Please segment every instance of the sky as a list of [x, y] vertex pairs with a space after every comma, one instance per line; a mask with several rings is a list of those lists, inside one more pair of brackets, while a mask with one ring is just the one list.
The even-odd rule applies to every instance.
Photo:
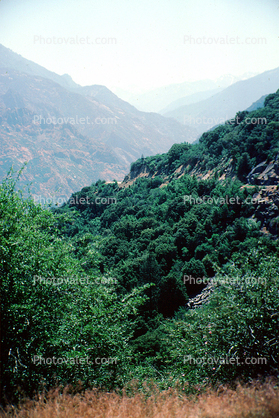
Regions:
[[58, 74], [69, 74], [76, 83], [83, 85], [101, 84], [111, 89], [121, 89], [136, 93], [167, 85], [205, 79], [215, 79], [226, 74], [240, 76], [245, 72], [259, 73], [279, 67], [279, 0], [112, 0], [30, 0], [0, 0], [0, 43], [26, 58], [33, 61]]

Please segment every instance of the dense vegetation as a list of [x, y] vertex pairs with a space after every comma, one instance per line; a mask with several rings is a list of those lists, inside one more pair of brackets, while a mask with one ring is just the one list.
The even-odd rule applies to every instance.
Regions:
[[[149, 298], [144, 308], [144, 314], [153, 319], [158, 313], [170, 318], [178, 308], [186, 304], [187, 295], [197, 291], [196, 287], [184, 286], [183, 275], [191, 275], [195, 277], [212, 277], [220, 267], [230, 260], [237, 258], [238, 253], [247, 254], [249, 250], [262, 244], [273, 252], [275, 245], [260, 235], [259, 226], [251, 217], [253, 213], [253, 205], [244, 202], [251, 200], [254, 189], [241, 189], [241, 182], [232, 181], [222, 184], [216, 180], [200, 181], [185, 175], [162, 188], [158, 187], [159, 179], [138, 179], [132, 187], [118, 190], [118, 183], [108, 184], [100, 182], [74, 195], [74, 203], [56, 211], [64, 213], [77, 220], [63, 224], [63, 231], [68, 237], [72, 237], [76, 250], [77, 257], [84, 257], [79, 244], [88, 245], [95, 242], [94, 236], [99, 235], [99, 250], [101, 254], [100, 268], [116, 277], [120, 294], [129, 291], [135, 286], [151, 283], [155, 285], [147, 291]], [[117, 200], [112, 204], [97, 204], [96, 199], [112, 199], [112, 195]], [[213, 203], [193, 204], [206, 196], [213, 199]], [[239, 204], [220, 204], [223, 200], [229, 202], [237, 197]], [[90, 261], [87, 260], [86, 269], [91, 269]]]
[[[85, 387], [113, 388], [126, 386], [131, 392], [138, 386], [145, 390], [143, 382], [151, 377], [161, 389], [176, 385], [183, 392], [218, 381], [226, 382], [239, 377], [246, 379], [268, 374], [278, 374], [279, 330], [279, 292], [278, 241], [260, 232], [260, 224], [253, 216], [256, 205], [248, 203], [257, 189], [244, 187], [241, 181], [247, 170], [264, 159], [272, 159], [278, 151], [279, 93], [266, 97], [265, 108], [248, 114], [267, 118], [268, 123], [250, 127], [245, 122], [221, 126], [202, 136], [200, 144], [192, 146], [185, 144], [173, 146], [168, 154], [139, 160], [133, 167], [146, 164], [161, 172], [154, 178], [138, 178], [133, 185], [122, 189], [116, 182], [110, 184], [100, 181], [75, 193], [66, 205], [51, 210], [39, 206], [16, 190], [16, 179], [11, 171], [0, 187], [1, 325], [1, 367], [2, 397], [8, 402], [22, 394], [61, 384], [82, 382]], [[185, 175], [178, 179], [171, 175], [178, 166], [198, 158], [207, 169], [217, 165], [223, 157], [232, 158], [239, 179], [220, 182], [217, 178], [204, 181]], [[187, 300], [203, 288], [207, 280], [214, 277], [217, 283], [207, 304], [195, 309], [188, 309]], [[183, 279], [190, 276], [205, 279], [200, 283], [191, 284]], [[44, 362], [43, 359], [64, 358], [62, 363]], [[73, 358], [90, 359], [91, 364], [74, 362]], [[163, 172], [168, 175], [168, 183], [164, 185]], [[225, 358], [238, 359], [226, 365]], [[102, 364], [95, 359], [106, 359]]]

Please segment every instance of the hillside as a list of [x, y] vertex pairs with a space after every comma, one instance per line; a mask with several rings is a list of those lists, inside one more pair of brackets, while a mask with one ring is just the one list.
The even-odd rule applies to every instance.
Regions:
[[199, 133], [203, 133], [216, 125], [223, 123], [227, 120], [233, 118], [238, 111], [243, 111], [262, 96], [269, 94], [277, 90], [279, 86], [279, 67], [273, 70], [268, 71], [243, 81], [239, 81], [235, 83], [209, 98], [193, 104], [179, 107], [174, 110], [162, 113], [166, 116], [174, 118], [180, 122], [191, 126], [197, 129]]
[[[259, 180], [253, 183], [267, 185], [277, 184], [278, 179], [270, 174], [262, 179], [259, 174], [264, 171], [269, 162], [277, 160], [278, 146], [278, 91], [265, 97], [263, 106], [251, 112], [245, 111], [237, 113], [234, 118], [212, 130], [203, 134], [197, 144], [175, 144], [167, 154], [158, 155], [139, 160], [132, 164], [130, 173], [125, 179], [123, 184], [131, 184], [138, 176], [153, 177], [160, 175], [167, 179], [178, 177], [186, 173], [197, 176], [197, 178], [204, 179], [217, 177], [222, 179], [236, 177], [244, 181], [252, 180], [247, 174], [259, 164], [257, 171]], [[262, 97], [259, 102], [263, 101]]]
[[[180, 266], [180, 272], [186, 271], [191, 267], [201, 274], [213, 275], [218, 262], [220, 267], [241, 249], [247, 251], [245, 242], [254, 242], [264, 232], [278, 236], [279, 198], [277, 187], [279, 180], [278, 148], [279, 104], [279, 91], [266, 97], [264, 108], [251, 112], [238, 112], [234, 123], [221, 126], [210, 132], [203, 134], [198, 145], [176, 144], [172, 146], [168, 153], [140, 159], [131, 165], [131, 170], [121, 184], [99, 182], [76, 193], [63, 209], [77, 209], [82, 216], [78, 224], [69, 228], [69, 234], [79, 234], [84, 229], [92, 232], [90, 225], [94, 225], [93, 232], [106, 236], [102, 250], [107, 268], [113, 269], [123, 283], [130, 283], [130, 279], [141, 282], [143, 275], [141, 263], [150, 264], [146, 271], [147, 277], [159, 274], [165, 277], [167, 290], [167, 283], [172, 281], [173, 297], [169, 296], [169, 308], [163, 307], [164, 292], [155, 303], [161, 314], [171, 314], [186, 299], [182, 289], [174, 277], [174, 271]], [[228, 235], [234, 240], [235, 248], [227, 239], [213, 240], [214, 233], [224, 237]], [[247, 123], [248, 119], [266, 120], [266, 124]], [[222, 255], [217, 261], [213, 248], [213, 242], [218, 254], [223, 246]], [[98, 197], [114, 204], [99, 204], [95, 202]], [[194, 204], [200, 198], [204, 199], [201, 204]], [[233, 205], [228, 204], [229, 197], [234, 200]], [[209, 198], [213, 199], [212, 205], [206, 203]], [[81, 199], [91, 204], [79, 204]]]

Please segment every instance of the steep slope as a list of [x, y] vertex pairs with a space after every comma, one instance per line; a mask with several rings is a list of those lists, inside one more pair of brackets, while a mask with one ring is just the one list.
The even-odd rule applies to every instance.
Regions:
[[[106, 87], [98, 85], [91, 86], [79, 87], [73, 90], [74, 91], [84, 96], [92, 102], [98, 101], [112, 110], [117, 116], [117, 125], [124, 125], [125, 121], [133, 121], [135, 126], [140, 129], [141, 132], [146, 132], [146, 137], [147, 141], [145, 145], [146, 149], [141, 150], [143, 154], [148, 154], [161, 151], [161, 145], [165, 150], [169, 149], [167, 144], [167, 149], [161, 141], [160, 135], [169, 135], [172, 139], [167, 143], [171, 144], [174, 142], [175, 137], [172, 133], [176, 133], [182, 138], [184, 137], [187, 142], [192, 143], [197, 136], [197, 132], [193, 129], [186, 126], [185, 132], [181, 129], [181, 125], [173, 124], [173, 120], [162, 118], [160, 114], [142, 112], [138, 111], [135, 107], [120, 99]], [[145, 130], [145, 128], [157, 130], [153, 134], [151, 143], [148, 139], [148, 134]], [[139, 135], [137, 132], [133, 132], [132, 137], [135, 138]], [[127, 135], [127, 141], [131, 142], [131, 136], [129, 133], [129, 138]], [[108, 143], [113, 143], [110, 139]]]
[[207, 99], [197, 103], [181, 107], [172, 111], [164, 113], [164, 116], [172, 117], [181, 122], [196, 128], [201, 134], [214, 126], [234, 117], [235, 113], [246, 109], [261, 96], [269, 94], [278, 89], [279, 85], [279, 67], [246, 80], [238, 82], [228, 87], [221, 92]]
[[[125, 177], [130, 182], [139, 176], [154, 177], [159, 174], [167, 179], [189, 173], [195, 174], [200, 178], [212, 178], [217, 175], [222, 178], [234, 176], [249, 182], [253, 168], [259, 167], [256, 171], [258, 176], [266, 170], [269, 162], [276, 159], [279, 152], [279, 89], [277, 92], [269, 95], [265, 98], [263, 107], [250, 112], [246, 111], [238, 112], [230, 123], [223, 124], [203, 134], [198, 144], [174, 144], [168, 153], [140, 159], [133, 163], [129, 175]], [[246, 158], [246, 164], [241, 162]], [[276, 178], [273, 184], [278, 184]], [[228, 168], [224, 171], [224, 165]]]
[[82, 135], [70, 123], [64, 126], [58, 125], [41, 125], [33, 123], [35, 114], [26, 108], [7, 108], [0, 107], [0, 161], [0, 175], [2, 179], [13, 164], [17, 170], [28, 160], [28, 164], [22, 175], [22, 184], [32, 183], [31, 190], [34, 195], [41, 196], [41, 203], [50, 196], [55, 196], [54, 201], [58, 198], [60, 203], [68, 198], [73, 191], [92, 182], [92, 180], [101, 177], [112, 178], [123, 175], [125, 171], [116, 153], [102, 142]]
[[[131, 170], [119, 187], [126, 188], [132, 185], [140, 178], [146, 178], [156, 182], [159, 177], [162, 185], [168, 184], [174, 179], [178, 179], [188, 174], [200, 180], [217, 179], [224, 181], [229, 179], [241, 181], [249, 187], [256, 186], [260, 189], [255, 196], [256, 201], [255, 214], [256, 218], [261, 221], [262, 227], [271, 232], [278, 234], [279, 214], [279, 197], [278, 193], [279, 175], [279, 89], [276, 93], [268, 95], [264, 102], [264, 107], [251, 112], [246, 111], [238, 112], [232, 123], [221, 125], [214, 129], [203, 134], [198, 144], [174, 144], [167, 154], [140, 159], [131, 165]], [[254, 123], [255, 119], [259, 123]]]

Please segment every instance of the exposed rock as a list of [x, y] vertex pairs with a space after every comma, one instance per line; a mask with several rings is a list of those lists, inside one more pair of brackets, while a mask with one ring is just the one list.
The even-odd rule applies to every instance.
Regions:
[[275, 160], [268, 163], [265, 161], [259, 164], [248, 174], [247, 179], [248, 183], [256, 185], [277, 185], [279, 182], [279, 164], [278, 155]]
[[258, 201], [253, 217], [257, 220], [261, 222], [261, 227], [262, 231], [266, 233], [270, 233], [277, 236], [279, 232], [279, 191], [278, 186], [267, 186], [261, 190], [252, 197]]
[[214, 283], [209, 283], [201, 292], [193, 298], [189, 299], [187, 306], [188, 307], [192, 309], [199, 307], [202, 305], [206, 304], [209, 300], [210, 295], [211, 295], [214, 290], [216, 286], [216, 284]]

